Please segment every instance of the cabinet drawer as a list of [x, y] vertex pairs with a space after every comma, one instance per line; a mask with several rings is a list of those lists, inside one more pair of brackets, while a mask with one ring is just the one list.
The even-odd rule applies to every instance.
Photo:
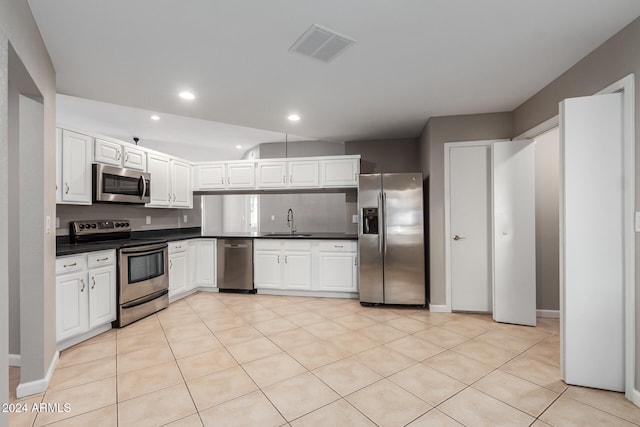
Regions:
[[61, 274], [84, 270], [86, 267], [86, 261], [84, 255], [75, 256], [61, 257], [56, 259], [56, 274]]
[[108, 250], [110, 251], [97, 252], [93, 253], [89, 253], [87, 257], [88, 261], [88, 267], [91, 268], [109, 265], [113, 265], [115, 262], [115, 250]]
[[254, 239], [254, 250], [280, 250], [282, 246], [282, 241], [273, 239]]
[[290, 250], [297, 251], [297, 250], [304, 251], [309, 251], [311, 250], [312, 242], [311, 240], [284, 240], [284, 249], [287, 250], [292, 251]]
[[319, 243], [319, 247], [320, 251], [331, 252], [357, 252], [357, 241], [349, 240], [339, 240], [337, 241], [324, 241]]
[[170, 253], [183, 252], [187, 250], [188, 246], [188, 242], [186, 241], [177, 241], [173, 242], [169, 242], [168, 247], [169, 254]]

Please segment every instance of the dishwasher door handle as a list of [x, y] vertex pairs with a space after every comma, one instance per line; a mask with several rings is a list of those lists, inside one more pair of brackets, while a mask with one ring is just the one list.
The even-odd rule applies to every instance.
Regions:
[[227, 248], [248, 248], [248, 245], [244, 244], [225, 244], [224, 247]]

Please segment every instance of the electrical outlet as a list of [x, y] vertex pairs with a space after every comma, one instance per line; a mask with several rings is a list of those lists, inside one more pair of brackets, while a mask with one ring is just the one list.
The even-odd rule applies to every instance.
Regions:
[[640, 212], [636, 212], [635, 215], [635, 230], [636, 232], [640, 232]]
[[188, 222], [188, 217], [185, 213], [185, 215], [183, 215], [183, 222], [186, 223]]
[[151, 223], [151, 216], [149, 215], [147, 215], [145, 221], [146, 225], [150, 225]]
[[358, 222], [358, 215], [356, 214], [354, 215], [352, 215], [352, 222], [353, 224], [357, 224]]
[[51, 218], [50, 216], [46, 216], [45, 221], [45, 232], [46, 234], [50, 234], [51, 232]]
[[271, 215], [271, 221], [275, 221], [275, 215]]
[[57, 229], [60, 228], [60, 218], [58, 217], [56, 217], [56, 220], [55, 225]]

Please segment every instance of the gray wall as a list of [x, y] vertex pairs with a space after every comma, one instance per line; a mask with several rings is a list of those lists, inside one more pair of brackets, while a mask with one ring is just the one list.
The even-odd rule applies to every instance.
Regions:
[[444, 143], [474, 140], [507, 139], [512, 136], [512, 113], [492, 113], [485, 114], [439, 117], [430, 118], [424, 128], [419, 140], [419, 154], [423, 173], [428, 179], [428, 210], [429, 228], [427, 232], [429, 244], [429, 274], [430, 304], [435, 305], [442, 305], [446, 304], [445, 268], [444, 198]]
[[397, 139], [393, 140], [350, 141], [345, 143], [345, 154], [349, 155], [356, 154], [361, 154], [361, 173], [394, 173], [417, 172], [421, 171], [420, 164], [418, 156], [419, 146], [417, 139]]
[[[635, 73], [635, 129], [636, 147], [640, 143], [640, 51], [639, 47], [640, 33], [640, 18], [638, 18], [559, 77], [533, 96], [514, 111], [514, 135], [520, 134], [558, 114], [558, 103], [565, 98], [591, 95], [631, 73]], [[636, 314], [640, 309], [640, 242], [636, 239], [635, 283], [636, 291]], [[640, 150], [636, 149], [635, 155], [636, 179], [635, 185], [636, 193], [635, 211], [640, 210]], [[640, 354], [640, 316], [636, 316], [636, 355]], [[640, 390], [640, 375], [636, 375], [635, 388]], [[636, 372], [640, 374], [640, 358], [636, 357]]]
[[[74, 220], [125, 219], [130, 220], [131, 226], [134, 231], [154, 230], [158, 229], [181, 228], [197, 227], [201, 226], [201, 196], [197, 195], [193, 199], [193, 209], [178, 209], [146, 208], [142, 206], [118, 204], [96, 204], [88, 206], [74, 205], [57, 205], [57, 215], [60, 220], [60, 227], [56, 231], [56, 235], [69, 235], [69, 222]], [[151, 224], [146, 226], [146, 216], [151, 216]], [[188, 222], [183, 223], [183, 215], [187, 215]]]
[[[30, 10], [27, 0], [1, 0], [0, 5], [0, 83], [0, 167], [0, 223], [5, 224], [0, 230], [0, 367], [7, 366], [8, 342], [8, 256], [9, 228], [20, 227], [21, 233], [20, 248], [10, 248], [29, 255], [29, 269], [26, 279], [35, 280], [26, 286], [22, 295], [31, 303], [21, 314], [21, 352], [27, 356], [22, 359], [21, 382], [35, 381], [44, 378], [55, 354], [55, 233], [44, 235], [44, 216], [55, 218], [55, 72]], [[33, 155], [29, 164], [30, 179], [38, 190], [29, 196], [30, 200], [21, 201], [21, 207], [28, 210], [29, 218], [36, 218], [31, 230], [25, 230], [27, 224], [11, 222], [8, 212], [9, 197], [8, 154], [9, 136], [7, 129], [17, 126], [29, 117], [23, 117], [9, 121], [8, 112], [8, 84], [15, 84], [21, 93], [35, 95], [24, 91], [21, 85], [26, 81], [33, 81], [44, 102], [40, 107], [29, 102], [20, 103], [20, 112], [33, 117], [41, 114], [40, 123], [23, 129], [32, 133], [23, 135]], [[8, 402], [8, 371], [2, 367], [0, 371], [0, 402]], [[0, 425], [8, 425], [6, 414], [0, 414]]]
[[535, 209], [536, 245], [536, 285], [537, 309], [560, 310], [559, 298], [559, 178], [560, 160], [559, 129], [555, 128], [535, 139]]
[[345, 151], [344, 144], [324, 141], [301, 141], [297, 142], [288, 142], [285, 147], [285, 142], [267, 143], [260, 144], [257, 152], [260, 159], [294, 157], [306, 157], [323, 156], [344, 155]]

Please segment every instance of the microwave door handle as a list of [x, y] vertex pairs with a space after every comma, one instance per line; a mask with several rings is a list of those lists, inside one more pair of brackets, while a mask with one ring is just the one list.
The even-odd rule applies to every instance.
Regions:
[[142, 199], [145, 197], [147, 188], [146, 180], [144, 179], [144, 175], [142, 175], [140, 176], [140, 180], [142, 183], [142, 191], [140, 195], [140, 199]]

